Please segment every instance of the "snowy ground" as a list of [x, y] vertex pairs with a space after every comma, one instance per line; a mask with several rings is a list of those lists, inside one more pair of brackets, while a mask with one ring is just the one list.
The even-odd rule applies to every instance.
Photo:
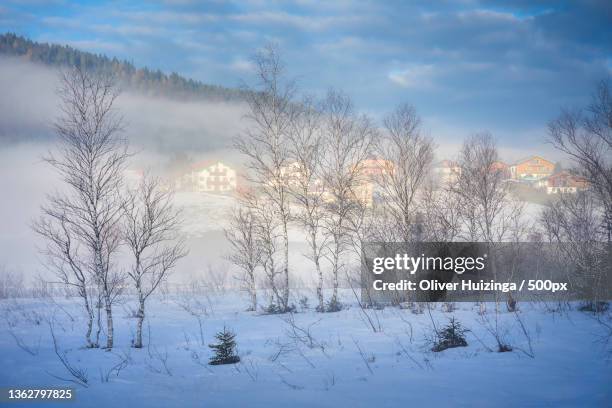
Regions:
[[[88, 388], [76, 386], [77, 406], [182, 407], [264, 407], [287, 406], [297, 407], [428, 406], [555, 406], [612, 406], [612, 365], [597, 339], [600, 327], [592, 317], [582, 312], [552, 313], [543, 305], [522, 304], [520, 315], [531, 337], [535, 359], [517, 349], [529, 350], [529, 344], [512, 313], [502, 313], [500, 327], [506, 341], [516, 348], [513, 352], [499, 353], [486, 350], [495, 347], [495, 341], [480, 322], [473, 303], [462, 303], [454, 313], [441, 312], [440, 305], [428, 315], [390, 307], [376, 312], [383, 330], [375, 334], [365, 322], [349, 291], [342, 295], [350, 307], [338, 313], [321, 314], [301, 309], [294, 316], [297, 327], [312, 330], [313, 345], [291, 339], [290, 325], [277, 316], [244, 312], [245, 299], [237, 293], [221, 293], [206, 295], [170, 295], [152, 300], [145, 330], [145, 341], [150, 347], [138, 350], [129, 348], [136, 321], [130, 317], [133, 303], [126, 299], [116, 309], [116, 347], [112, 352], [81, 348], [84, 325], [76, 300], [56, 299], [56, 303], [38, 300], [3, 301], [0, 339], [0, 386], [70, 386], [53, 376], [68, 376], [53, 351], [48, 320], [53, 320], [59, 346], [73, 365], [87, 369], [89, 380]], [[207, 313], [203, 318], [203, 339], [205, 344], [212, 342], [214, 333], [226, 326], [235, 331], [242, 363], [234, 366], [206, 366], [211, 351], [202, 343], [196, 318], [180, 307], [186, 303]], [[438, 325], [444, 325], [453, 315], [471, 330], [467, 335], [468, 347], [433, 353], [426, 339], [431, 334], [432, 320]], [[121, 360], [120, 355], [129, 355], [129, 364], [108, 382], [102, 380], [103, 375]], [[312, 293], [302, 292], [307, 296], [313, 301]]]
[[[83, 349], [84, 322], [80, 306], [75, 299], [0, 301], [0, 386], [38, 387], [69, 386], [76, 388], [77, 407], [189, 407], [244, 406], [269, 408], [279, 406], [305, 407], [420, 406], [531, 406], [612, 407], [612, 361], [598, 340], [602, 328], [590, 315], [580, 312], [552, 313], [542, 305], [521, 304], [520, 316], [530, 334], [535, 359], [526, 355], [530, 345], [513, 314], [502, 313], [500, 331], [515, 351], [507, 353], [489, 352], [496, 344], [472, 304], [464, 303], [452, 314], [442, 312], [439, 306], [429, 314], [416, 314], [392, 307], [376, 312], [383, 330], [375, 334], [368, 325], [349, 290], [342, 295], [349, 308], [338, 313], [320, 314], [304, 309], [295, 315], [296, 326], [312, 331], [313, 345], [291, 339], [288, 325], [281, 317], [245, 312], [246, 302], [243, 295], [229, 292], [189, 297], [174, 295], [152, 299], [145, 328], [145, 349], [137, 350], [130, 348], [136, 321], [131, 316], [134, 302], [128, 298], [115, 308], [116, 347], [111, 353], [100, 349]], [[20, 177], [0, 177], [0, 190], [11, 199], [0, 200], [0, 213], [4, 215], [0, 232], [0, 265], [35, 276], [45, 272], [35, 247], [41, 244], [28, 226], [39, 213], [39, 207], [54, 180], [38, 159], [41, 149], [27, 146], [2, 154], [0, 174], [16, 174]], [[180, 193], [176, 195], [177, 206], [183, 208], [186, 221], [183, 229], [190, 252], [170, 278], [175, 284], [205, 278], [208, 265], [221, 272], [227, 248], [222, 231], [228, 210], [236, 203], [232, 197], [197, 193]], [[440, 327], [453, 315], [471, 331], [467, 333], [468, 347], [433, 353], [427, 339], [432, 333], [432, 320]], [[206, 366], [211, 351], [206, 346], [224, 325], [235, 331], [242, 362], [235, 366]], [[312, 271], [302, 254], [306, 249], [299, 230], [290, 230], [292, 281], [296, 286], [307, 286], [313, 280]], [[87, 389], [55, 378], [69, 376], [54, 352], [48, 321], [52, 321], [60, 350], [74, 366], [87, 370], [89, 381]], [[203, 346], [197, 320], [180, 306], [186, 302], [207, 312], [203, 319]], [[128, 354], [129, 364], [106, 382], [102, 378]], [[528, 204], [527, 215], [534, 217], [540, 207]], [[314, 304], [314, 294], [302, 290], [295, 299], [306, 294]], [[231, 280], [234, 271], [229, 270], [221, 275]]]

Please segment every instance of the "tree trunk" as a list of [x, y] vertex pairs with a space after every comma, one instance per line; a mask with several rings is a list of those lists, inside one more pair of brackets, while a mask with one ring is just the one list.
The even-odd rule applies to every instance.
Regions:
[[112, 307], [111, 300], [105, 295], [105, 309], [107, 321], [107, 340], [106, 349], [113, 349], [113, 339], [114, 333], [113, 326]]
[[139, 303], [139, 308], [137, 314], [137, 328], [136, 337], [134, 343], [134, 348], [143, 348], [142, 337], [142, 329], [143, 323], [145, 316], [145, 304], [144, 299], [140, 298]]
[[330, 302], [333, 305], [337, 304], [338, 298], [338, 278], [339, 270], [340, 244], [338, 241], [339, 237], [335, 237], [335, 246], [333, 260], [333, 291], [332, 298]]
[[[86, 344], [88, 348], [92, 348], [96, 345], [92, 342], [91, 337], [92, 330], [93, 324], [93, 312], [89, 303], [89, 300], [86, 294], [84, 296], [84, 302], [88, 320], [87, 323], [87, 329], [85, 337], [86, 341]], [[86, 291], [86, 287], [84, 290]]]
[[101, 298], [98, 297], [96, 305], [96, 313], [97, 327], [96, 334], [95, 347], [99, 347], [99, 342], [101, 330]]
[[251, 300], [251, 309], [254, 311], [258, 310], [257, 309], [257, 296], [255, 278], [255, 272], [256, 271], [252, 270], [249, 273], [249, 289]]
[[270, 298], [270, 306], [272, 306], [276, 303], [279, 308], [282, 306], [282, 300], [277, 288], [275, 278], [276, 272], [276, 268], [274, 260], [271, 255], [266, 261], [264, 265], [264, 269], [265, 269], [269, 284], [272, 291], [272, 295]]
[[323, 273], [320, 264], [318, 256], [316, 256], [315, 259], [315, 264], [318, 276], [317, 290], [318, 306], [317, 310], [320, 312], [324, 311], [325, 305], [324, 306], [323, 289]]
[[312, 252], [312, 258], [315, 264], [318, 279], [316, 291], [318, 302], [317, 311], [322, 312], [324, 311], [323, 285], [323, 273], [321, 269], [318, 249], [317, 238], [317, 234], [315, 229], [311, 226], [310, 239], [310, 244]]
[[338, 270], [336, 269], [334, 274], [333, 283], [333, 290], [332, 301], [331, 299], [332, 304], [336, 304], [338, 300], [338, 285], [339, 287], [338, 280]]
[[289, 250], [288, 235], [287, 222], [286, 217], [283, 221], [283, 227], [284, 249], [284, 281], [283, 296], [282, 303], [284, 311], [288, 311], [289, 301]]

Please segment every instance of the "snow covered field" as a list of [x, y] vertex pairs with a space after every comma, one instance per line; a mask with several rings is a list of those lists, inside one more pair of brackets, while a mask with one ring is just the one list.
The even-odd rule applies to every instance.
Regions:
[[[349, 307], [341, 312], [321, 314], [300, 307], [294, 316], [294, 331], [286, 315], [263, 315], [244, 311], [246, 302], [239, 293], [221, 293], [161, 296], [151, 301], [145, 328], [145, 349], [132, 349], [130, 344], [135, 328], [135, 319], [131, 317], [134, 304], [127, 297], [116, 309], [115, 350], [83, 349], [84, 323], [79, 305], [72, 299], [3, 301], [0, 335], [0, 385], [27, 387], [70, 386], [75, 388], [78, 407], [114, 406], [139, 407], [217, 407], [325, 406], [329, 407], [456, 406], [561, 407], [612, 406], [612, 365], [597, 338], [601, 328], [591, 315], [576, 311], [553, 313], [542, 304], [521, 304], [519, 314], [531, 338], [534, 358], [528, 357], [529, 343], [513, 313], [501, 313], [500, 327], [506, 341], [514, 347], [514, 352], [494, 353], [495, 341], [482, 324], [473, 303], [463, 303], [452, 313], [442, 312], [439, 304], [431, 313], [415, 314], [408, 310], [391, 307], [378, 311], [369, 311], [370, 317], [379, 319], [382, 330], [375, 333], [365, 321], [362, 313], [349, 291], [342, 294]], [[468, 346], [434, 353], [427, 339], [432, 333], [432, 321], [439, 326], [446, 324], [452, 315], [470, 330], [466, 335]], [[235, 331], [241, 361], [238, 365], [206, 366], [211, 353], [207, 345], [224, 325]], [[55, 377], [70, 378], [54, 352], [48, 321], [52, 321], [60, 353], [65, 352], [71, 365], [87, 370], [88, 388], [61, 381]], [[128, 364], [117, 372], [110, 369], [123, 360]], [[198, 313], [204, 324], [201, 335], [197, 318]], [[314, 300], [313, 293], [301, 292], [301, 296]], [[311, 332], [310, 339], [300, 329]]]
[[[225, 292], [179, 296], [159, 294], [148, 303], [144, 332], [145, 349], [130, 348], [136, 325], [134, 300], [126, 297], [115, 308], [115, 348], [110, 352], [99, 349], [83, 349], [85, 321], [78, 299], [25, 299], [0, 301], [0, 386], [27, 387], [71, 386], [76, 390], [76, 403], [55, 406], [199, 407], [234, 406], [262, 407], [291, 406], [366, 407], [420, 406], [599, 407], [612, 406], [612, 361], [600, 341], [601, 327], [592, 315], [576, 311], [553, 313], [542, 304], [519, 304], [519, 315], [529, 334], [534, 358], [528, 356], [530, 345], [515, 315], [502, 310], [499, 332], [515, 351], [504, 353], [490, 352], [497, 346], [473, 303], [461, 303], [453, 313], [442, 312], [440, 304], [430, 314], [390, 307], [380, 311], [367, 311], [372, 319], [379, 319], [382, 330], [373, 333], [350, 290], [341, 293], [348, 308], [340, 312], [322, 314], [299, 307], [299, 299], [306, 295], [314, 306], [315, 294], [302, 288], [291, 293], [299, 311], [294, 315], [295, 329], [286, 321], [289, 316], [265, 315], [245, 311], [247, 304], [244, 294]], [[37, 214], [50, 179], [36, 160], [40, 151], [22, 153], [31, 159], [19, 163], [5, 152], [0, 168], [22, 167], [21, 178], [0, 177], [0, 186], [12, 200], [0, 200], [1, 214], [6, 214], [0, 234], [0, 263], [12, 270], [23, 271], [30, 280], [44, 270], [35, 248], [40, 244], [28, 225]], [[196, 279], [208, 280], [208, 266], [226, 278], [224, 284], [233, 283], [234, 270], [226, 266], [227, 245], [222, 230], [229, 209], [236, 203], [232, 197], [197, 193], [177, 193], [176, 204], [183, 209], [186, 221], [183, 229], [190, 252], [170, 277], [172, 283], [184, 284]], [[234, 366], [207, 366], [215, 333], [226, 326], [236, 332], [241, 363]], [[301, 232], [296, 227], [289, 230], [292, 287], [312, 287], [313, 275], [309, 261], [304, 258], [305, 246]], [[468, 346], [435, 353], [430, 351], [434, 323], [441, 328], [453, 316], [471, 331], [466, 333]], [[87, 388], [57, 379], [70, 377], [54, 351], [49, 322], [53, 322], [59, 353], [66, 356], [70, 364], [87, 372]], [[538, 206], [527, 206], [530, 217], [538, 213]], [[25, 172], [33, 163], [40, 172]], [[197, 315], [204, 326], [201, 335]], [[311, 339], [300, 330], [310, 331]]]

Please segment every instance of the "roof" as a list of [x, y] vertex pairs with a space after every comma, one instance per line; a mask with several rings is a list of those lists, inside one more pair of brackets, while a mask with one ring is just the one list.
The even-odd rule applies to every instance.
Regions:
[[496, 166], [505, 168], [508, 167], [508, 164], [500, 160], [499, 160], [492, 162], [492, 166]]
[[554, 163], [549, 160], [546, 159], [541, 156], [535, 155], [531, 155], [515, 162], [511, 165], [515, 166], [524, 163], [533, 159], [539, 159], [545, 161], [549, 163], [554, 164]]

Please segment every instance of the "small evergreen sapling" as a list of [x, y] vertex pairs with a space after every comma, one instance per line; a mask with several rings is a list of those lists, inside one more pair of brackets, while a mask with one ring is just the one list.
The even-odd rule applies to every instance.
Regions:
[[224, 327], [223, 331], [217, 333], [214, 337], [218, 340], [218, 344], [210, 344], [209, 347], [215, 351], [215, 355], [210, 358], [209, 364], [211, 365], [234, 364], [240, 362], [240, 357], [237, 355], [235, 350], [236, 346], [235, 338], [236, 334]]
[[454, 317], [450, 319], [449, 324], [442, 329], [437, 335], [437, 340], [432, 348], [432, 351], [439, 352], [450, 348], [461, 347], [465, 347], [468, 345], [464, 334], [469, 330], [463, 328], [461, 324]]

